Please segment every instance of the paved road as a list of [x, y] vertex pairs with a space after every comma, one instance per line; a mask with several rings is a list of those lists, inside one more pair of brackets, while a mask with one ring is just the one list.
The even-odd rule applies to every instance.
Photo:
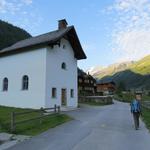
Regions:
[[141, 127], [139, 131], [135, 131], [133, 127], [132, 117], [130, 113], [130, 109], [128, 104], [117, 102], [113, 105], [100, 107], [91, 107], [87, 106], [75, 111], [67, 112], [70, 115], [76, 119], [55, 128], [51, 129], [44, 133], [29, 140], [19, 144], [8, 150], [150, 150], [150, 134], [141, 121]]

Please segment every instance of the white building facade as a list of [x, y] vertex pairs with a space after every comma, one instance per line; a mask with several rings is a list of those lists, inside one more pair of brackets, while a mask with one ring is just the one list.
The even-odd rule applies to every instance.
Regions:
[[73, 26], [67, 28], [67, 24], [65, 20], [61, 20], [59, 23], [59, 29], [55, 31], [46, 34], [21, 41], [15, 44], [10, 47], [6, 48], [0, 52], [0, 83], [1, 87], [0, 92], [0, 105], [7, 106], [26, 108], [31, 108], [52, 107], [55, 105], [73, 107], [77, 107], [78, 103], [77, 74], [77, 60], [86, 58], [81, 46], [75, 30]]

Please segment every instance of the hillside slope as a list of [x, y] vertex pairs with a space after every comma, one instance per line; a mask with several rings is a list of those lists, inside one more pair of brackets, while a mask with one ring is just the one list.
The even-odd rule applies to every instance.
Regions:
[[6, 22], [0, 20], [0, 50], [13, 44], [21, 40], [31, 37], [31, 35], [24, 30]]
[[147, 56], [142, 59], [138, 61], [134, 64], [130, 66], [130, 68], [133, 72], [138, 73], [143, 75], [150, 74], [150, 55]]
[[[118, 67], [116, 72], [113, 70], [112, 72], [108, 72], [107, 70], [107, 74], [104, 75], [103, 71], [99, 72], [100, 73], [93, 75], [98, 79], [103, 81], [103, 82], [107, 81], [111, 81], [112, 79], [118, 86], [121, 82], [125, 85], [126, 89], [138, 88], [143, 89], [150, 89], [150, 55], [149, 55], [138, 61], [125, 66], [126, 67], [122, 67], [123, 70], [119, 71]], [[107, 69], [109, 70], [109, 66]]]
[[113, 64], [111, 65], [106, 68], [102, 69], [100, 69], [94, 72], [96, 73], [92, 74], [93, 76], [99, 79], [109, 75], [109, 76], [121, 71], [123, 71], [129, 68], [129, 66], [135, 63], [134, 61], [131, 61], [127, 62]]

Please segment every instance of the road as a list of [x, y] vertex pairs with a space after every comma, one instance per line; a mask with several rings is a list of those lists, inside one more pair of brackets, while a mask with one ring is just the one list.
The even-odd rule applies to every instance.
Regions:
[[141, 120], [140, 123], [140, 130], [134, 130], [133, 122], [132, 117], [130, 113], [130, 109], [129, 104], [114, 101], [116, 102], [112, 105], [106, 106], [84, 106], [76, 111], [66, 112], [71, 116], [75, 119], [74, 120], [66, 123], [55, 128], [49, 130], [27, 141], [22, 142], [11, 148], [8, 150], [150, 150], [150, 134]]

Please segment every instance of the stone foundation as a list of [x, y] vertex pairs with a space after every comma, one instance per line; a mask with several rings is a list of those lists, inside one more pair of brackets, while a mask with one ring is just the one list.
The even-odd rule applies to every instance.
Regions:
[[95, 102], [105, 104], [112, 104], [113, 102], [113, 96], [81, 96], [83, 97], [79, 97], [79, 102], [83, 103], [86, 102]]

